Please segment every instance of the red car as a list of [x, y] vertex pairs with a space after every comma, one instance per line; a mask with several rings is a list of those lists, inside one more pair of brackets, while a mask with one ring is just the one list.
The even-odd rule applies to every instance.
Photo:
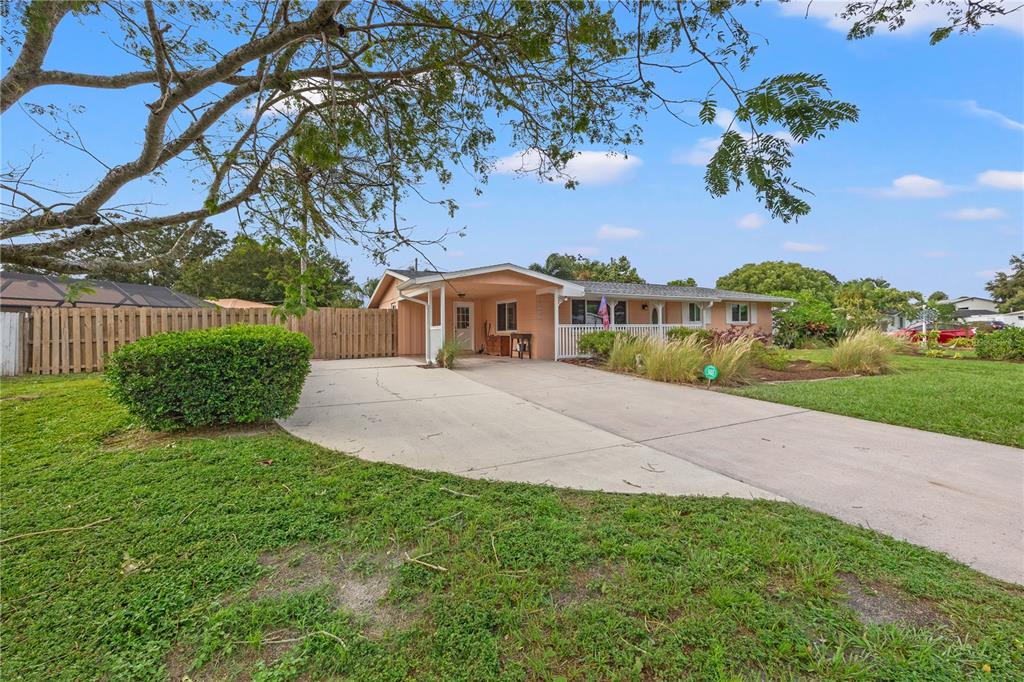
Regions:
[[[969, 338], [975, 336], [975, 329], [971, 327], [950, 325], [946, 324], [928, 325], [928, 333], [938, 330], [938, 343], [944, 345], [957, 338]], [[907, 337], [911, 342], [919, 342], [922, 338], [922, 327], [919, 323], [893, 332], [895, 335]]]

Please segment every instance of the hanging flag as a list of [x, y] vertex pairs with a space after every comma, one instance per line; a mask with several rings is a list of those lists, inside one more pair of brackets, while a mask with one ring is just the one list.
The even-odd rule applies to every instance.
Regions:
[[603, 295], [597, 312], [602, 318], [603, 329], [608, 330], [610, 326], [610, 320], [609, 309], [606, 298]]

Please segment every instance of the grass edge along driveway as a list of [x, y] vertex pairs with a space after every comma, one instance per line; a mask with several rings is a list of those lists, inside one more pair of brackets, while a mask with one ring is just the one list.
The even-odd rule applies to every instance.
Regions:
[[[1024, 363], [926, 358], [919, 356], [897, 355], [894, 360], [894, 371], [887, 375], [773, 384], [760, 384], [722, 390], [738, 395], [869, 420], [1024, 448]], [[792, 358], [826, 364], [830, 350], [818, 351], [789, 351]]]
[[[137, 430], [95, 377], [6, 380], [2, 387], [2, 623], [4, 679], [166, 679], [170, 674], [279, 680], [336, 676], [348, 679], [789, 679], [1020, 679], [1024, 673], [1024, 589], [991, 579], [938, 554], [781, 502], [582, 493], [530, 485], [474, 481], [357, 460], [269, 430], [247, 435], [206, 432], [158, 438]], [[16, 538], [27, 533], [80, 527], [107, 519], [85, 529]]]

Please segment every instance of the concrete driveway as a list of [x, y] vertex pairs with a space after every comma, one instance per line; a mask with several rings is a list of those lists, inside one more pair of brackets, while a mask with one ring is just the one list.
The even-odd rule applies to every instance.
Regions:
[[282, 425], [296, 436], [365, 458], [473, 477], [619, 492], [785, 499], [944, 553], [994, 576], [1024, 584], [1024, 451], [1016, 449], [604, 372], [568, 364], [468, 357], [458, 370], [422, 369], [415, 361], [398, 358], [316, 362], [296, 413]]

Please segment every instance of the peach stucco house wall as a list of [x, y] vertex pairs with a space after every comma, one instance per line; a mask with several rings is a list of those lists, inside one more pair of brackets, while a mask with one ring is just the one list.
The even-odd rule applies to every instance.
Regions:
[[393, 269], [386, 270], [367, 306], [398, 310], [398, 353], [431, 360], [442, 343], [454, 340], [467, 352], [509, 355], [522, 347], [533, 359], [550, 360], [576, 356], [579, 335], [602, 327], [596, 311], [603, 297], [609, 305], [612, 328], [642, 335], [663, 336], [668, 329], [680, 326], [721, 329], [736, 326], [755, 328], [770, 334], [772, 326], [772, 306], [786, 303], [790, 299], [706, 288], [644, 284], [568, 281], [507, 263], [446, 273]]

